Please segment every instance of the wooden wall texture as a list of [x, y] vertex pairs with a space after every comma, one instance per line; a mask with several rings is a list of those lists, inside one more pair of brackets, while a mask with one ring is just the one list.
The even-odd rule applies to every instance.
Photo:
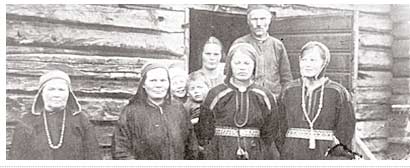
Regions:
[[[230, 13], [245, 14], [247, 5], [164, 5], [7, 5], [7, 76], [7, 120], [8, 144], [10, 144], [14, 119], [29, 111], [33, 97], [37, 89], [37, 81], [40, 75], [49, 69], [59, 68], [69, 73], [73, 82], [74, 91], [80, 98], [84, 111], [88, 113], [97, 127], [101, 147], [105, 152], [105, 159], [110, 159], [109, 150], [112, 131], [112, 124], [116, 119], [116, 115], [126, 103], [128, 98], [133, 94], [138, 83], [140, 67], [147, 61], [156, 61], [166, 63], [180, 63], [185, 61], [187, 57], [186, 31], [189, 26], [185, 25], [185, 11], [189, 8]], [[358, 9], [359, 15], [359, 80], [355, 81], [351, 80], [353, 62], [345, 58], [352, 58], [351, 32], [346, 31], [352, 24], [340, 24], [340, 29], [330, 33], [323, 29], [318, 35], [312, 30], [302, 30], [304, 26], [277, 27], [279, 33], [273, 35], [281, 36], [281, 29], [291, 28], [309, 35], [298, 34], [283, 36], [285, 40], [294, 37], [306, 37], [306, 40], [324, 40], [329, 43], [334, 59], [330, 69], [337, 76], [348, 76], [341, 82], [348, 86], [355, 82], [357, 88], [352, 88], [356, 102], [356, 116], [359, 121], [357, 125], [358, 134], [379, 159], [384, 159], [387, 145], [387, 134], [386, 125], [387, 115], [391, 112], [390, 99], [392, 94], [393, 66], [392, 46], [393, 42], [393, 23], [390, 17], [391, 5], [277, 5], [271, 4], [271, 10], [276, 12], [276, 17], [293, 17], [317, 15], [347, 15]], [[302, 43], [285, 43], [292, 61], [296, 58], [296, 54]], [[325, 24], [348, 23], [330, 19]], [[297, 66], [293, 66], [292, 70], [297, 74]], [[327, 20], [323, 18], [317, 21], [323, 22]], [[308, 24], [317, 25], [313, 22]]]
[[410, 117], [410, 5], [394, 5], [392, 8], [391, 18], [394, 23], [393, 30], [394, 39], [392, 48], [393, 56], [393, 88], [392, 86], [393, 95], [391, 99], [392, 111], [389, 116], [389, 146], [387, 152], [388, 158], [397, 159], [410, 159], [410, 125], [409, 121]]

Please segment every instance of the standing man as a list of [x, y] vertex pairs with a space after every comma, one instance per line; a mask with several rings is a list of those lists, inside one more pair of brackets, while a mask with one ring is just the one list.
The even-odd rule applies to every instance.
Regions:
[[258, 53], [258, 57], [256, 59], [256, 73], [255, 80], [258, 84], [263, 86], [268, 89], [277, 97], [280, 93], [282, 86], [286, 83], [293, 79], [291, 74], [289, 61], [285, 47], [281, 41], [269, 35], [268, 31], [271, 21], [272, 15], [267, 6], [263, 5], [252, 5], [252, 4], [248, 6], [247, 18], [247, 22], [249, 26], [251, 33], [241, 37], [235, 40], [233, 44], [242, 43], [248, 43], [252, 45], [256, 49]]

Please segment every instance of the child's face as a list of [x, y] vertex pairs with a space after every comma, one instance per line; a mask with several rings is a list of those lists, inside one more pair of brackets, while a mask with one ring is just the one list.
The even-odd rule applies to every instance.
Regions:
[[202, 81], [191, 81], [189, 84], [188, 89], [188, 93], [191, 98], [195, 101], [203, 101], [205, 98], [209, 90], [208, 86]]
[[186, 85], [187, 79], [182, 76], [176, 76], [172, 79], [171, 80], [171, 91], [174, 96], [179, 97], [184, 97], [186, 94]]

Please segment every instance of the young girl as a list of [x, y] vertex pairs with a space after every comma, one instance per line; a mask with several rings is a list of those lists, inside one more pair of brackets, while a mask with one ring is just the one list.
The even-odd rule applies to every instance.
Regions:
[[227, 59], [226, 65], [227, 75], [224, 83], [212, 88], [209, 92], [202, 106], [198, 126], [199, 130], [198, 134], [199, 144], [205, 148], [207, 159], [233, 160], [234, 159], [278, 159], [278, 154], [275, 141], [278, 130], [277, 105], [272, 93], [266, 89], [255, 84], [253, 80], [255, 72], [256, 58], [258, 56], [256, 51], [250, 44], [244, 43], [239, 43], [231, 46]]
[[355, 118], [352, 107], [350, 94], [343, 86], [325, 77], [325, 71], [330, 61], [330, 53], [327, 47], [323, 44], [319, 42], [309, 42], [301, 48], [300, 67], [301, 78], [293, 81], [287, 84], [282, 91], [281, 96], [281, 116], [281, 138], [284, 143], [281, 147], [281, 159], [293, 159], [300, 160], [307, 159], [316, 160], [325, 159], [325, 154], [328, 148], [338, 143], [341, 143], [350, 147], [355, 128]]

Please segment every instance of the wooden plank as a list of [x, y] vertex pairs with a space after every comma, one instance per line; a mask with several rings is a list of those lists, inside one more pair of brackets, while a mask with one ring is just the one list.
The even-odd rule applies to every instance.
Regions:
[[355, 110], [356, 119], [359, 120], [382, 120], [387, 118], [387, 113], [388, 115], [391, 111], [391, 106], [387, 104], [357, 104], [356, 111]]
[[7, 20], [7, 45], [16, 45], [39, 46], [81, 50], [94, 50], [127, 52], [167, 54], [171, 56], [183, 56], [184, 52], [184, 33], [162, 33], [150, 34], [142, 32], [122, 32], [114, 30], [108, 30], [110, 31], [90, 29], [86, 26], [81, 27], [81, 26], [57, 24], [45, 23], [39, 22], [23, 21]]
[[408, 39], [406, 40], [410, 39], [410, 19], [406, 22], [402, 22], [394, 25], [393, 34], [394, 35], [396, 39]]
[[374, 47], [389, 48], [392, 46], [393, 40], [393, 36], [389, 34], [378, 33], [374, 32], [361, 31], [360, 34], [360, 44], [361, 46], [370, 47]]
[[[118, 115], [121, 111], [124, 106], [128, 103], [128, 100], [124, 99], [93, 98], [85, 97], [78, 97], [81, 105], [82, 110], [89, 115], [89, 120], [103, 120], [101, 121], [107, 120], [111, 121], [112, 120], [118, 119]], [[19, 106], [12, 107], [8, 107], [7, 114], [17, 114], [14, 116], [20, 116], [25, 113], [30, 113], [32, 104], [33, 103], [34, 95], [18, 95], [12, 94], [14, 95], [7, 94], [7, 98], [6, 103], [12, 105], [14, 104], [11, 102], [17, 102]]]
[[12, 14], [24, 17], [29, 16], [48, 20], [69, 21], [76, 24], [80, 23], [95, 24], [105, 26], [109, 25], [112, 26], [125, 27], [141, 29], [147, 29], [168, 32], [183, 32], [182, 26], [184, 22], [184, 12], [162, 10], [153, 8], [149, 9], [130, 9], [118, 7], [117, 5], [97, 5], [75, 4], [9, 4], [5, 6], [7, 14]]
[[360, 70], [359, 72], [363, 77], [358, 79], [357, 82], [357, 86], [360, 87], [391, 87], [392, 83], [393, 75], [390, 71], [364, 71]]
[[406, 4], [394, 4], [396, 5], [392, 5], [392, 9], [391, 16], [392, 20], [395, 22], [409, 21], [410, 19], [410, 5]]
[[[350, 66], [351, 54], [349, 53], [331, 53], [332, 57], [328, 67], [327, 67], [326, 71], [330, 73], [333, 72], [350, 72], [351, 64]], [[299, 58], [300, 54], [298, 53], [288, 53], [291, 69], [293, 71], [298, 72], [300, 71], [299, 62]]]
[[391, 98], [391, 104], [394, 105], [401, 105], [410, 104], [410, 94], [405, 94], [401, 95], [393, 95]]
[[392, 95], [392, 92], [390, 87], [368, 87], [360, 88], [360, 87], [355, 90], [354, 98], [358, 101], [356, 102], [359, 104], [389, 104], [390, 99]]
[[394, 59], [393, 70], [394, 77], [410, 77], [410, 58], [406, 58], [402, 59]]
[[410, 78], [394, 78], [392, 84], [393, 94], [410, 94]]
[[7, 60], [6, 62], [7, 72], [22, 75], [40, 76], [50, 70], [55, 69], [59, 69], [64, 71], [71, 76], [75, 77], [107, 79], [132, 79], [136, 80], [140, 78], [141, 67], [148, 62], [158, 62], [167, 66], [173, 63], [180, 63], [184, 60], [159, 59], [145, 58], [113, 57], [91, 56], [87, 56], [67, 54], [7, 54]]
[[292, 17], [287, 17], [274, 19], [272, 22], [270, 32], [273, 33], [301, 33], [324, 32], [351, 32], [352, 26], [352, 20], [351, 15], [337, 15], [333, 16], [314, 16]]
[[348, 10], [357, 10], [365, 12], [373, 13], [388, 14], [391, 10], [391, 9], [390, 5], [386, 4], [307, 4], [307, 6], [315, 7], [320, 8], [326, 8]]
[[[76, 92], [88, 93], [97, 95], [101, 94], [102, 95], [109, 93], [124, 94], [132, 95], [135, 93], [139, 83], [138, 79], [122, 80], [117, 80], [91, 79], [87, 77], [71, 77], [71, 83], [72, 89]], [[13, 74], [6, 74], [6, 90], [10, 91], [11, 90], [22, 90], [28, 92], [36, 92], [38, 88], [38, 84], [39, 76], [17, 76]]]
[[382, 152], [387, 149], [388, 145], [387, 139], [386, 138], [383, 138], [379, 139], [364, 139], [363, 141], [367, 147], [368, 147], [370, 151], [375, 152]]
[[351, 50], [351, 42], [352, 38], [351, 37], [351, 33], [340, 33], [336, 34], [332, 33], [326, 34], [328, 33], [310, 34], [277, 34], [273, 33], [272, 35], [277, 38], [281, 40], [284, 44], [288, 52], [299, 52], [303, 45], [310, 41], [319, 41], [323, 43], [328, 47], [331, 52], [347, 52]]
[[102, 146], [111, 146], [112, 142], [112, 138], [114, 131], [114, 126], [95, 126], [95, 127], [97, 138], [98, 143]]
[[387, 127], [386, 125], [386, 121], [362, 121], [356, 123], [356, 132], [359, 137], [363, 139], [366, 138], [384, 138], [388, 137]]
[[381, 32], [390, 32], [393, 28], [393, 24], [389, 16], [390, 15], [380, 15], [364, 13], [360, 13], [359, 20], [359, 26], [360, 30], [374, 31]]
[[410, 40], [395, 40], [392, 47], [393, 57], [396, 58], [410, 58]]
[[361, 69], [374, 70], [391, 70], [393, 62], [392, 54], [388, 51], [386, 50], [382, 50], [373, 48], [369, 48], [361, 47], [359, 51], [359, 60], [358, 58], [359, 64], [359, 68]]

